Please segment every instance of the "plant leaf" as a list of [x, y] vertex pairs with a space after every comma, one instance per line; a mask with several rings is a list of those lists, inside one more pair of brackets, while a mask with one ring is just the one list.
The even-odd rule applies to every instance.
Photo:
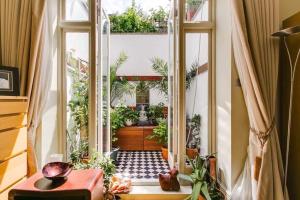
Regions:
[[208, 186], [206, 182], [204, 182], [201, 188], [201, 193], [205, 196], [206, 200], [211, 200], [208, 190]]
[[183, 174], [179, 174], [178, 177], [178, 178], [186, 181], [193, 182], [192, 178], [188, 175]]
[[193, 187], [192, 196], [191, 200], [198, 200], [199, 195], [201, 190], [202, 184], [202, 182], [200, 182], [196, 183]]

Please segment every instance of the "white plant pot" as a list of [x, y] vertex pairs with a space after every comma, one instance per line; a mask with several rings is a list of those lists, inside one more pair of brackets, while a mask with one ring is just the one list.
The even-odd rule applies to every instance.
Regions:
[[132, 120], [128, 119], [126, 119], [125, 124], [127, 126], [132, 126], [133, 124]]

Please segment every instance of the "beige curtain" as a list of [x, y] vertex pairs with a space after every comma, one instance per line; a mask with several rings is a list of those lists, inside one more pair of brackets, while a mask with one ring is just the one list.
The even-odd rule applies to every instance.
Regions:
[[[248, 155], [244, 171], [241, 175], [235, 188], [232, 195], [234, 199], [247, 199], [272, 200], [284, 200], [282, 187], [283, 169], [275, 118], [276, 110], [276, 98], [278, 71], [278, 41], [270, 36], [272, 33], [279, 30], [279, 15], [278, 0], [231, 0], [232, 6], [232, 37], [234, 54], [238, 72], [241, 82], [250, 122], [251, 127], [249, 140]], [[259, 172], [258, 176], [255, 179], [255, 172]], [[251, 177], [247, 177], [247, 171], [248, 173]]]
[[46, 0], [0, 0], [0, 64], [8, 66], [17, 66], [20, 70], [21, 95], [28, 97], [29, 106], [28, 111], [28, 169], [29, 175], [33, 174], [36, 170], [37, 166], [36, 159], [34, 152], [34, 137], [36, 129], [41, 117], [42, 107], [44, 99], [43, 99], [41, 94], [46, 80], [42, 79], [41, 76], [46, 69], [41, 66], [43, 52], [44, 40], [44, 35], [43, 31], [45, 27], [43, 18], [45, 12]]

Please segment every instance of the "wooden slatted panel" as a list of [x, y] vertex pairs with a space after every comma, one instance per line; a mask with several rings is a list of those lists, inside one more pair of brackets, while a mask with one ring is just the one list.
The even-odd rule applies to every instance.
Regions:
[[26, 177], [24, 178], [23, 178], [16, 183], [11, 186], [5, 190], [1, 193], [0, 194], [0, 200], [8, 200], [8, 195], [10, 190], [20, 183], [27, 179]]
[[4, 132], [0, 132], [0, 161], [3, 161], [20, 153], [26, 150], [27, 148], [27, 128], [25, 127], [20, 129], [15, 129], [8, 131]]
[[118, 142], [117, 140], [117, 146], [119, 146], [121, 150], [143, 150], [143, 129], [136, 129], [134, 130], [130, 128], [128, 130], [126, 129], [120, 129], [117, 133]]
[[143, 134], [144, 132], [144, 150], [161, 150], [162, 146], [163, 145], [161, 145], [156, 142], [158, 141], [154, 139], [150, 140], [146, 138], [153, 133], [153, 128], [145, 128]]
[[25, 114], [19, 114], [15, 115], [5, 116], [0, 116], [0, 130], [8, 129], [13, 128], [19, 128], [27, 125], [27, 115]]
[[10, 186], [17, 182], [19, 180], [25, 177], [26, 177], [27, 171], [27, 154], [26, 152], [21, 154], [20, 155], [13, 158], [0, 164], [0, 192], [2, 192]]
[[0, 115], [14, 114], [17, 113], [23, 113], [27, 112], [27, 102], [23, 101], [19, 101], [15, 102], [1, 102], [0, 105]]

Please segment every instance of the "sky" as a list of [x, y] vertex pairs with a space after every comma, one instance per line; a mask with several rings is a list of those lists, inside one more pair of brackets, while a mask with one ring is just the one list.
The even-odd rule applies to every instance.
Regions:
[[[108, 14], [119, 12], [120, 13], [124, 12], [130, 5], [131, 7], [132, 0], [102, 0], [102, 5]], [[153, 8], [157, 8], [160, 6], [162, 6], [164, 8], [168, 8], [170, 4], [170, 1], [168, 0], [135, 0], [137, 5], [139, 6], [146, 12]]]

